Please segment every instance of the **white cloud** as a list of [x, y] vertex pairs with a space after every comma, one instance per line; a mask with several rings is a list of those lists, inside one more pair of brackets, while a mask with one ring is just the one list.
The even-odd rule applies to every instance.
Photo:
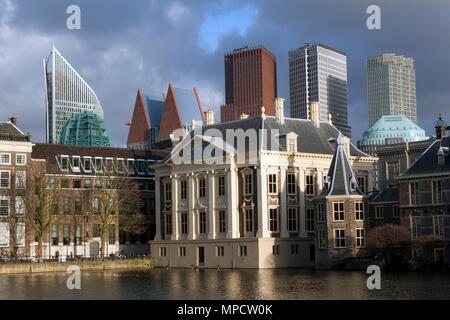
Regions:
[[167, 11], [167, 15], [170, 20], [174, 23], [176, 23], [183, 19], [186, 15], [190, 13], [190, 9], [177, 2], [173, 2], [170, 6]]

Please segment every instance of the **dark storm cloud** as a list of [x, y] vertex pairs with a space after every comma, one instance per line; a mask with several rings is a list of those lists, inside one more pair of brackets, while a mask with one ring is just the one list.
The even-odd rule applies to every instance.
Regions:
[[[448, 105], [450, 98], [448, 91], [450, 81], [448, 76], [450, 45], [447, 39], [450, 26], [448, 15], [450, 5], [445, 1], [367, 1], [363, 0], [271, 1], [246, 2], [256, 10], [251, 24], [244, 34], [231, 27], [229, 32], [218, 35], [217, 49], [212, 53], [202, 48], [199, 33], [207, 14], [221, 15], [234, 9], [240, 2], [184, 1], [87, 1], [45, 0], [39, 1], [19, 0], [11, 1], [14, 10], [8, 10], [8, 0], [0, 0], [0, 117], [4, 119], [13, 114], [18, 115], [20, 127], [31, 131], [36, 141], [43, 141], [45, 113], [42, 62], [54, 44], [95, 90], [101, 101], [105, 112], [105, 119], [112, 132], [114, 142], [118, 147], [126, 143], [127, 129], [122, 123], [130, 119], [137, 88], [159, 97], [171, 82], [180, 87], [198, 87], [205, 108], [218, 111], [224, 95], [223, 53], [245, 44], [252, 45], [263, 44], [278, 57], [278, 95], [289, 99], [288, 51], [307, 42], [321, 42], [346, 52], [348, 61], [349, 118], [355, 141], [367, 127], [365, 61], [369, 55], [392, 52], [415, 58], [419, 124], [431, 135], [433, 122], [440, 111], [449, 120]], [[67, 16], [65, 10], [71, 4], [80, 5], [82, 12], [82, 31], [69, 31], [65, 26]], [[366, 28], [366, 8], [371, 4], [379, 4], [382, 14], [382, 30], [371, 31]], [[216, 122], [220, 118], [216, 112]]]

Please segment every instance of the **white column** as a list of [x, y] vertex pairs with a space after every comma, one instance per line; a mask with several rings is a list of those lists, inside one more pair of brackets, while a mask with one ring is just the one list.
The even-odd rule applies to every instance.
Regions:
[[287, 193], [286, 176], [286, 172], [287, 168], [285, 167], [280, 167], [280, 198], [281, 196], [280, 203], [280, 224], [281, 230], [280, 236], [283, 238], [287, 238], [289, 237], [289, 233], [287, 229]]
[[323, 169], [318, 169], [317, 172], [317, 180], [316, 187], [317, 193], [316, 193], [318, 196], [321, 192], [323, 187]]
[[300, 237], [306, 237], [307, 235], [305, 221], [305, 210], [306, 212], [305, 203], [305, 170], [300, 168], [299, 173], [299, 184], [300, 190], [299, 197], [300, 201], [299, 214], [300, 228], [299, 233], [300, 231]]
[[178, 183], [176, 175], [172, 175], [171, 177], [172, 203], [172, 235], [171, 240], [178, 240], [179, 238], [180, 227], [179, 226], [180, 223], [178, 213]]
[[214, 171], [210, 171], [208, 174], [208, 218], [209, 226], [208, 239], [215, 239], [216, 237], [216, 229], [215, 208], [215, 180]]
[[232, 164], [231, 167], [227, 172], [227, 204], [227, 233], [226, 238], [239, 238], [238, 220], [237, 199], [237, 170]]
[[267, 187], [267, 168], [262, 166], [257, 169], [257, 184], [258, 218], [258, 230], [256, 236], [260, 238], [269, 238], [268, 226], [267, 203], [268, 196]]
[[156, 225], [156, 229], [155, 240], [159, 241], [160, 240], [162, 239], [161, 234], [161, 214], [160, 201], [161, 197], [160, 188], [160, 179], [159, 177], [155, 177], [155, 211]]
[[195, 227], [195, 182], [193, 174], [190, 174], [188, 178], [188, 210], [188, 239], [191, 240], [195, 240], [196, 238]]

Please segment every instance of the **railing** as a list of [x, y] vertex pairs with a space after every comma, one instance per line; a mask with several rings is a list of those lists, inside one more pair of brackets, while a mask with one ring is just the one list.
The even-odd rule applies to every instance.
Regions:
[[10, 141], [27, 142], [31, 142], [32, 136], [29, 134], [25, 135], [21, 135], [4, 133], [0, 133], [0, 140], [3, 141]]
[[[76, 256], [72, 257], [68, 256], [66, 257], [65, 262], [80, 262], [105, 261], [128, 260], [136, 260], [151, 259], [151, 256], [148, 254], [110, 254], [112, 255], [103, 258], [99, 256], [95, 257], [90, 257]], [[0, 254], [0, 264], [16, 264], [20, 263], [41, 262], [61, 262], [60, 257], [53, 256], [52, 258], [38, 259], [37, 257], [21, 256], [15, 257], [12, 255], [4, 254]]]

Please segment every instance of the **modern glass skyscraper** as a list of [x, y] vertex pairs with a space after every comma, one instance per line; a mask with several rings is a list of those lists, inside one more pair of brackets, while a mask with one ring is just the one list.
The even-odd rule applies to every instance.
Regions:
[[59, 144], [61, 132], [69, 117], [84, 111], [89, 111], [97, 115], [103, 120], [104, 114], [100, 102], [95, 93], [92, 89], [60, 53], [54, 46], [47, 60], [44, 59], [44, 69], [46, 89], [46, 108], [47, 112], [46, 119], [46, 141], [50, 144]]
[[289, 56], [290, 90], [290, 101], [291, 117], [309, 119], [310, 117], [309, 102], [319, 102], [319, 121], [328, 121], [328, 114], [331, 114], [333, 123], [343, 134], [349, 137], [351, 136], [351, 129], [348, 125], [347, 75], [346, 58], [346, 54], [330, 47], [320, 44], [308, 44], [301, 47], [290, 51]]
[[412, 58], [407, 58], [393, 54], [382, 54], [373, 56], [367, 58], [367, 94], [369, 119], [368, 123], [370, 127], [379, 119], [384, 115], [403, 115], [415, 123], [417, 123], [416, 88], [414, 62]]

